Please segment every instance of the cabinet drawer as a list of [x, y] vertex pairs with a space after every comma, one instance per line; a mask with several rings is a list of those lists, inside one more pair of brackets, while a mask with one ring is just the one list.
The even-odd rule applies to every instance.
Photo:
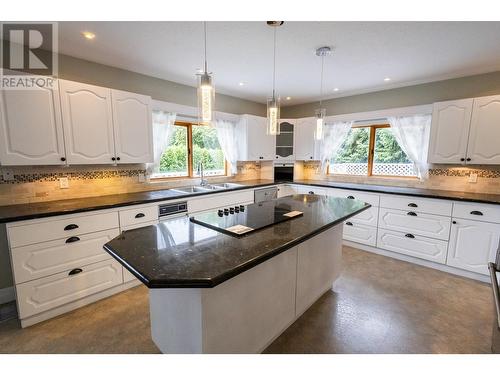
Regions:
[[446, 260], [448, 242], [441, 240], [415, 235], [413, 235], [413, 238], [408, 238], [405, 233], [397, 232], [379, 228], [377, 240], [377, 247], [387, 250], [414, 257], [428, 260], [439, 263], [444, 264]]
[[297, 185], [296, 188], [297, 194], [309, 194], [326, 195], [326, 189], [311, 186], [307, 186]]
[[98, 213], [90, 215], [81, 216], [65, 217], [61, 219], [37, 222], [21, 225], [9, 226], [8, 231], [9, 242], [11, 248], [23, 246], [58, 239], [65, 239], [72, 236], [76, 236], [89, 233], [106, 230], [119, 227], [117, 212], [108, 212], [106, 213]]
[[156, 206], [151, 206], [126, 210], [119, 211], [120, 226], [121, 228], [132, 225], [144, 223], [156, 220], [158, 220], [158, 206], [154, 205]]
[[407, 196], [382, 195], [380, 198], [380, 206], [386, 208], [405, 210], [410, 210], [416, 212], [447, 216], [451, 216], [452, 208], [452, 202], [435, 199], [425, 198], [418, 198]]
[[377, 234], [377, 228], [370, 226], [356, 223], [351, 221], [344, 222], [343, 235], [343, 239], [372, 246], [376, 246]]
[[500, 224], [483, 222], [472, 220], [460, 219], [456, 219], [452, 226], [447, 259], [447, 265], [486, 275], [489, 274], [487, 264], [495, 261], [496, 252], [499, 245], [500, 235]]
[[122, 284], [122, 267], [119, 263], [112, 259], [81, 267], [81, 272], [71, 275], [67, 272], [63, 272], [43, 278], [16, 285], [17, 301], [19, 312], [19, 317], [23, 319], [77, 300], [118, 285]]
[[450, 231], [451, 221], [450, 217], [435, 215], [419, 213], [412, 211], [403, 211], [384, 208], [380, 208], [379, 221], [379, 227], [396, 231], [420, 235], [444, 240], [448, 240]]
[[112, 230], [98, 232], [79, 236], [72, 236], [65, 239], [57, 240], [25, 246], [11, 249], [12, 261], [12, 267], [16, 284], [55, 274], [59, 272], [68, 271], [72, 269], [112, 258], [103, 248], [104, 244], [120, 234], [118, 229], [110, 229]]
[[248, 204], [254, 202], [254, 191], [250, 189], [251, 190], [247, 190], [231, 193], [221, 194], [206, 196], [194, 199], [188, 201], [188, 209], [190, 213], [208, 210], [216, 208], [233, 206], [240, 204]]
[[500, 205], [496, 205], [473, 203], [454, 203], [453, 208], [453, 217], [464, 218], [466, 219], [483, 221], [496, 223], [500, 223]]
[[357, 199], [370, 204], [371, 205], [377, 207], [379, 206], [379, 195], [373, 194], [358, 191], [341, 189], [329, 188], [326, 193], [331, 196], [338, 197], [354, 199]]
[[356, 223], [370, 226], [377, 227], [378, 219], [378, 212], [379, 208], [373, 206], [350, 218], [349, 221]]

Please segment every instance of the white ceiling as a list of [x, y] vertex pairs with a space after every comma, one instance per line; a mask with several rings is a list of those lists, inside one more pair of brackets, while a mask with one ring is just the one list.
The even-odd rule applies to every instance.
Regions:
[[[320, 58], [314, 55], [315, 48], [326, 45], [335, 47], [333, 55], [325, 59], [324, 98], [330, 98], [500, 70], [500, 22], [287, 22], [278, 29], [277, 72], [277, 90], [281, 97], [292, 96], [290, 101], [283, 100], [284, 105], [310, 102], [319, 99], [320, 71]], [[201, 22], [60, 22], [59, 27], [59, 51], [69, 55], [188, 85], [195, 86], [195, 72], [203, 63], [203, 26]], [[263, 22], [208, 22], [208, 69], [213, 72], [217, 92], [264, 103], [272, 88], [272, 64], [273, 30]], [[85, 30], [92, 31], [97, 35], [93, 41], [85, 40], [80, 33]], [[384, 77], [391, 77], [391, 82], [384, 82]], [[335, 87], [340, 88], [337, 93], [332, 92]]]

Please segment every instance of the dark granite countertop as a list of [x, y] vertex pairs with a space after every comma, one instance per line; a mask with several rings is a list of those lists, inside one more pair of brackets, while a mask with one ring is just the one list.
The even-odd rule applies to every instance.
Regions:
[[189, 194], [178, 193], [168, 189], [152, 191], [106, 195], [93, 197], [69, 199], [34, 203], [0, 206], [0, 223], [10, 222], [77, 213], [112, 208], [141, 204], [152, 203], [171, 199], [186, 198], [204, 195], [266, 186], [275, 184], [273, 180], [249, 180], [245, 181], [237, 181], [242, 186], [216, 191], [200, 192]]
[[413, 196], [427, 198], [432, 198], [452, 200], [471, 202], [496, 204], [500, 204], [500, 194], [492, 194], [476, 193], [429, 189], [400, 187], [351, 183], [343, 183], [320, 180], [297, 180], [293, 183], [322, 187], [327, 187], [363, 191], [370, 192]]
[[277, 204], [284, 205], [291, 210], [303, 211], [303, 215], [258, 231], [236, 238], [191, 222], [188, 218], [174, 218], [156, 225], [125, 231], [119, 236], [104, 245], [105, 249], [126, 268], [150, 288], [213, 287], [263, 262], [329, 228], [370, 207], [370, 205], [358, 200], [301, 194], [277, 199]]

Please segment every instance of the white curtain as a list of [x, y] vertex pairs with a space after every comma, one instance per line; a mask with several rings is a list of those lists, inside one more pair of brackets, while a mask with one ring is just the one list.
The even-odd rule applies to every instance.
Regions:
[[327, 167], [331, 158], [336, 155], [342, 145], [346, 139], [352, 126], [353, 121], [348, 121], [346, 122], [337, 122], [330, 124], [325, 124], [324, 129], [324, 135], [323, 140], [321, 146], [321, 171], [326, 174]]
[[174, 130], [174, 124], [176, 116], [176, 113], [161, 111], [153, 111], [152, 117], [153, 127], [154, 160], [154, 162], [148, 166], [148, 174], [159, 173], [160, 163], [161, 156], [169, 144], [170, 138]]
[[236, 138], [236, 124], [230, 121], [221, 119], [218, 119], [213, 122], [213, 126], [214, 126], [217, 132], [217, 137], [225, 158], [230, 164], [231, 168], [231, 174], [234, 175], [237, 173], [237, 160], [238, 154]]
[[415, 165], [418, 177], [422, 180], [428, 178], [428, 169], [427, 158], [431, 120], [431, 115], [413, 115], [415, 116], [399, 117], [389, 117], [388, 120], [393, 134], [398, 144], [408, 157]]

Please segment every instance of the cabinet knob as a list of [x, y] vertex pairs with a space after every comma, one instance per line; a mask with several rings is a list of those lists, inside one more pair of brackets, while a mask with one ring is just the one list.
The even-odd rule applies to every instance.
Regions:
[[457, 224], [457, 222], [456, 221], [452, 221], [452, 224]]
[[117, 157], [116, 160], [119, 160], [117, 161], [121, 160], [120, 157]]
[[312, 155], [310, 158], [311, 159], [313, 159]]
[[314, 192], [315, 191], [309, 191], [308, 194], [312, 194], [313, 196]]
[[353, 223], [351, 222], [346, 222], [345, 224], [349, 226], [353, 226]]
[[460, 161], [463, 161], [461, 162], [465, 161], [465, 158], [460, 158]]
[[114, 157], [112, 157], [111, 160], [114, 161], [117, 159]]
[[471, 161], [471, 158], [467, 158], [466, 161]]
[[276, 159], [278, 159], [278, 156], [276, 156]]
[[413, 238], [411, 239], [415, 238], [414, 235], [407, 233], [409, 234], [405, 234], [405, 237], [409, 238]]
[[64, 162], [65, 160], [66, 162], [66, 158], [65, 157], [61, 157], [60, 160]]

